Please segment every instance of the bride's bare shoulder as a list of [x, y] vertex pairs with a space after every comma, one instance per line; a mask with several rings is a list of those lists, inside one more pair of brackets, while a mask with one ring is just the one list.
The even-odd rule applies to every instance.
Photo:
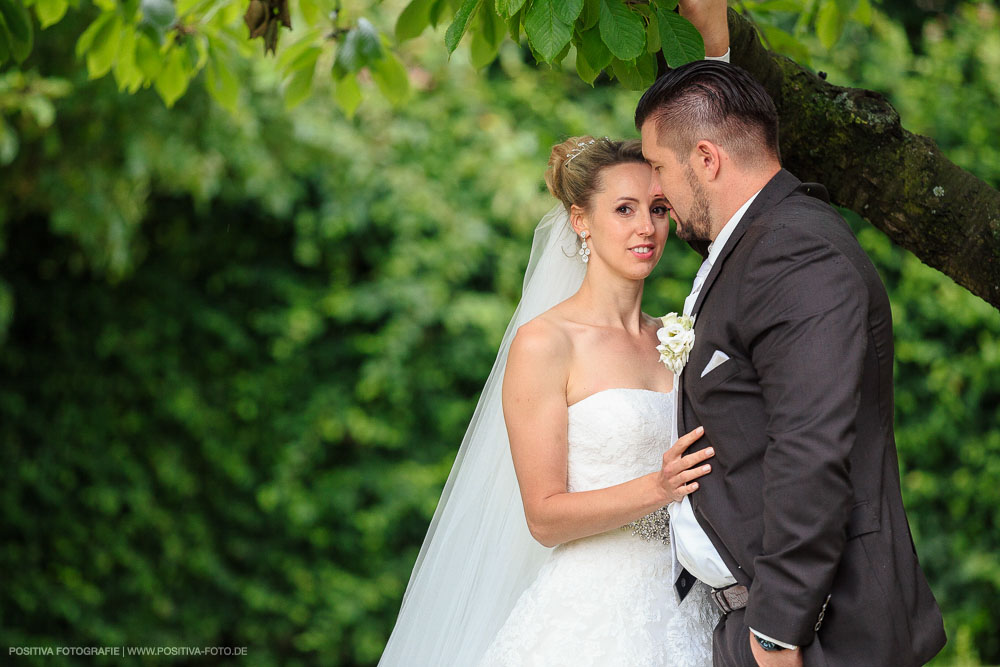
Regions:
[[516, 366], [528, 371], [543, 371], [547, 373], [557, 372], [560, 366], [569, 364], [572, 342], [568, 322], [555, 307], [520, 326], [511, 344], [508, 367]]

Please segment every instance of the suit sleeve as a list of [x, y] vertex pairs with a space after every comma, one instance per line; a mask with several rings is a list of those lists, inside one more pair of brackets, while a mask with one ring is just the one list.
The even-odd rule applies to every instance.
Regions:
[[763, 460], [763, 551], [754, 561], [755, 572], [745, 622], [755, 630], [786, 643], [801, 646], [812, 643], [817, 616], [829, 592], [846, 540], [846, 526], [852, 501], [847, 458], [855, 445], [861, 381], [867, 344], [868, 291], [856, 268], [830, 241], [810, 231], [790, 226], [766, 232], [756, 243], [747, 264], [740, 295], [744, 341], [758, 376], [767, 418], [767, 444]]

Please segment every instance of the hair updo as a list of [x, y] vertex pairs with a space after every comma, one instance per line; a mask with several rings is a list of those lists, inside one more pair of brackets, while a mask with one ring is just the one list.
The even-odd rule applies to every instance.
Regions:
[[641, 142], [637, 140], [615, 141], [606, 137], [595, 138], [588, 136], [572, 137], [552, 148], [544, 179], [551, 194], [562, 202], [568, 212], [573, 204], [589, 211], [592, 196], [603, 189], [604, 184], [600, 174], [605, 168], [626, 163], [646, 163], [641, 150]]

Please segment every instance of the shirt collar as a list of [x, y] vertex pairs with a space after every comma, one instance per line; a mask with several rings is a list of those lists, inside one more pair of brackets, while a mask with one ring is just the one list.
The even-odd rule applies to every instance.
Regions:
[[713, 265], [721, 253], [730, 237], [738, 224], [761, 190], [758, 190], [736, 211], [726, 224], [720, 231], [716, 238], [708, 247], [708, 262]]

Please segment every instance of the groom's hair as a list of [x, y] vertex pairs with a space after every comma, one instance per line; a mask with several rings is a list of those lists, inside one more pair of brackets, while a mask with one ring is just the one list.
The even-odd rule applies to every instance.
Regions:
[[778, 140], [778, 117], [773, 101], [765, 89], [746, 70], [722, 61], [701, 60], [673, 69], [662, 76], [644, 93], [635, 110], [635, 126], [640, 131], [647, 120], [654, 119], [658, 143], [671, 149], [679, 158], [686, 157], [700, 140], [705, 139], [722, 147], [743, 166], [752, 166], [767, 158], [780, 159]]

